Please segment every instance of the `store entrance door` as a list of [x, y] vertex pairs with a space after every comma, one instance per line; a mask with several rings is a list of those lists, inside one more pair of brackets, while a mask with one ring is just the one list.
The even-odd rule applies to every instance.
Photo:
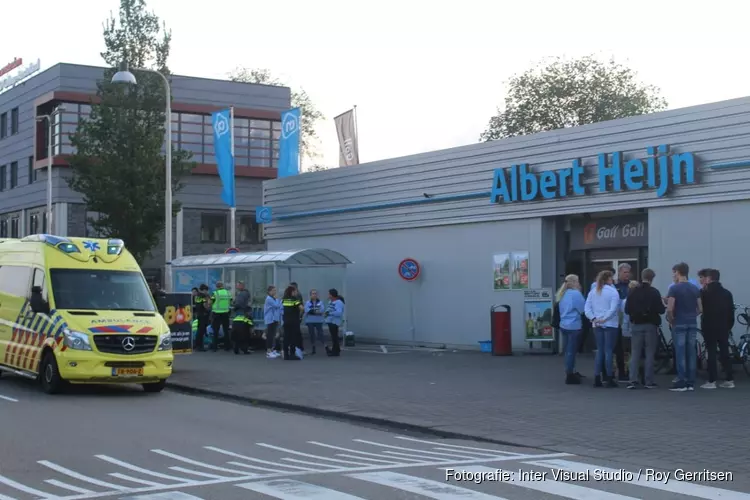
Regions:
[[590, 279], [586, 286], [590, 286], [596, 280], [596, 276], [602, 271], [613, 269], [615, 270], [615, 275], [614, 277], [615, 283], [618, 279], [617, 272], [620, 265], [624, 264], [628, 264], [631, 266], [629, 280], [637, 279], [640, 275], [639, 263], [638, 259], [597, 259], [589, 262], [587, 275]]

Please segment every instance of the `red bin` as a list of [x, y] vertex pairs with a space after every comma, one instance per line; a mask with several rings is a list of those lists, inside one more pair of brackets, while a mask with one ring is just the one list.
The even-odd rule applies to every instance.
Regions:
[[512, 355], [512, 348], [511, 325], [510, 321], [511, 315], [511, 309], [509, 305], [494, 305], [491, 309], [491, 347], [493, 356], [507, 356]]

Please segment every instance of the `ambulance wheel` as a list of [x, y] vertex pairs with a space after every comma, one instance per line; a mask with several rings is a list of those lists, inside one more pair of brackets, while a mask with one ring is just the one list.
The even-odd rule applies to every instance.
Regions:
[[52, 352], [47, 352], [44, 356], [41, 363], [39, 376], [43, 391], [48, 394], [58, 394], [64, 389], [65, 381], [61, 378], [55, 356]]
[[166, 380], [161, 380], [155, 383], [148, 383], [142, 384], [144, 391], [148, 393], [157, 393], [162, 392], [166, 385]]

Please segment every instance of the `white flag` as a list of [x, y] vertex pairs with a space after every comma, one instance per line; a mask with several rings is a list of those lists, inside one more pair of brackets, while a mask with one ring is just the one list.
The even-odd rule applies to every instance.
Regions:
[[340, 147], [340, 159], [339, 166], [350, 166], [359, 164], [357, 129], [356, 124], [354, 110], [352, 109], [334, 118]]

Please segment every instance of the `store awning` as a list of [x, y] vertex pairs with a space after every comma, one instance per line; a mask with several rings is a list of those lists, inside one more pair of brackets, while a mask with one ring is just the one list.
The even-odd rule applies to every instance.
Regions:
[[266, 264], [305, 266], [336, 266], [352, 264], [350, 260], [338, 252], [328, 249], [303, 249], [301, 250], [272, 251], [241, 253], [201, 255], [180, 257], [172, 261], [172, 267], [239, 267]]

